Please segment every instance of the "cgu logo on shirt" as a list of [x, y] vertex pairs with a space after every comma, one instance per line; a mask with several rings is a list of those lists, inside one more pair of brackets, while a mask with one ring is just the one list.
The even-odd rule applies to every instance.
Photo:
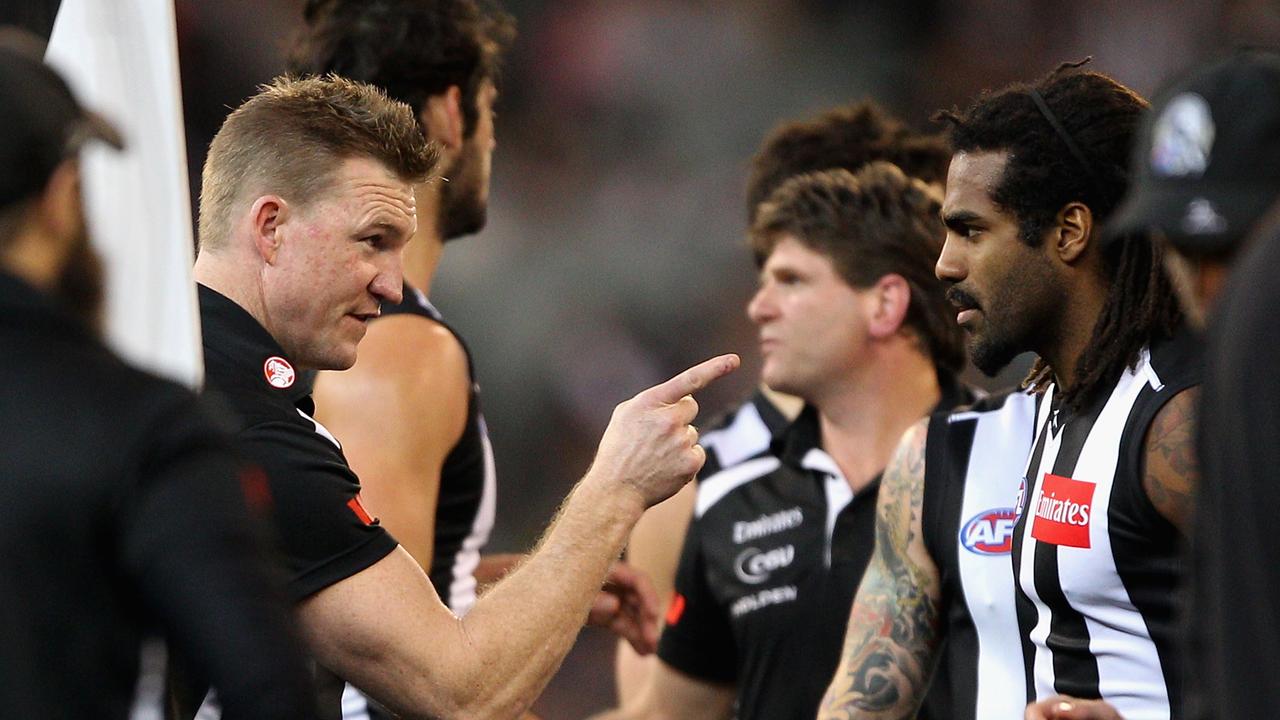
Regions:
[[748, 548], [738, 555], [734, 569], [737, 576], [742, 582], [750, 584], [758, 584], [767, 580], [772, 572], [781, 568], [789, 566], [795, 558], [794, 545], [787, 545], [763, 552], [753, 547]]
[[1038, 540], [1056, 545], [1083, 548], [1091, 548], [1089, 532], [1091, 507], [1095, 484], [1088, 482], [1046, 473], [1034, 508], [1034, 516], [1031, 536]]

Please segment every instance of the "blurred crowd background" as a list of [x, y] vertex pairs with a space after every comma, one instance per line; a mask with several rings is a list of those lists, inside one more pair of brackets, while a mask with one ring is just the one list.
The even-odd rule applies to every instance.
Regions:
[[[450, 243], [431, 298], [468, 340], [476, 360], [501, 480], [494, 551], [529, 550], [575, 480], [585, 471], [614, 403], [708, 355], [732, 350], [743, 355], [744, 369], [700, 399], [704, 424], [750, 390], [758, 367], [754, 332], [743, 311], [755, 285], [755, 269], [745, 248], [743, 191], [749, 159], [771, 126], [868, 95], [922, 130], [935, 110], [964, 103], [979, 90], [1046, 73], [1061, 62], [1093, 56], [1092, 66], [1149, 95], [1171, 73], [1239, 44], [1280, 46], [1280, 4], [1272, 0], [1004, 0], [876, 0], [509, 0], [501, 5], [518, 19], [519, 33], [501, 84], [489, 225], [480, 235]], [[284, 68], [284, 51], [301, 18], [301, 0], [176, 0], [178, 31], [193, 201], [205, 150], [226, 113]], [[602, 634], [586, 632], [535, 710], [545, 718], [581, 718], [612, 701], [612, 642]], [[1015, 383], [1025, 362], [995, 382]]]

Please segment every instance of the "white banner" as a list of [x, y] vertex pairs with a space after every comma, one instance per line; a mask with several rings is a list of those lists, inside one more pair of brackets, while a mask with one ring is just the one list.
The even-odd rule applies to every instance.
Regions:
[[173, 0], [62, 0], [45, 59], [64, 75], [82, 103], [104, 114], [119, 128], [127, 144], [124, 153], [90, 145], [82, 157], [82, 176], [90, 232], [107, 268], [106, 333], [112, 348], [137, 365], [195, 388], [203, 377], [198, 316], [192, 275], [193, 246]]

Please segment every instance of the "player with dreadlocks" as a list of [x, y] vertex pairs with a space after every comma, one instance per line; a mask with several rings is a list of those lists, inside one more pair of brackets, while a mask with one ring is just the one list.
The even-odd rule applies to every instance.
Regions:
[[[1103, 239], [1101, 228], [1126, 192], [1131, 144], [1147, 102], [1111, 78], [1067, 64], [1035, 83], [1021, 83], [983, 94], [965, 111], [944, 112], [954, 151], [941, 215], [949, 231], [936, 271], [947, 283], [975, 365], [992, 375], [1023, 351], [1040, 356], [1027, 382], [1038, 395], [1031, 453], [1013, 503], [1012, 553], [1017, 637], [1023, 645], [1025, 692], [1028, 700], [1059, 694], [1109, 700], [1129, 718], [1178, 717], [1178, 670], [1172, 650], [1179, 542], [1184, 536], [1196, 471], [1191, 459], [1191, 406], [1200, 371], [1155, 248], [1144, 234]], [[938, 651], [939, 627], [953, 622], [956, 591], [968, 597], [978, 583], [999, 581], [972, 571], [966, 532], [941, 536], [936, 519], [958, 514], [945, 504], [969, 491], [937, 492], [932, 478], [948, 475], [932, 440], [946, 423], [936, 423], [909, 432], [884, 477], [875, 557], [854, 604], [842, 665], [824, 700], [824, 717], [910, 718]], [[993, 688], [979, 648], [967, 670], [951, 651], [952, 673], [977, 678], [978, 694], [1024, 693], [1015, 681]], [[993, 435], [970, 434], [969, 460], [985, 463]], [[988, 717], [970, 705], [956, 708], [956, 717]], [[985, 484], [984, 472], [960, 472]], [[998, 598], [1002, 587], [982, 588]]]
[[950, 282], [960, 324], [969, 332], [973, 360], [985, 372], [1000, 368], [1018, 352], [1031, 349], [1041, 357], [1029, 380], [1044, 395], [1038, 411], [1036, 439], [1015, 509], [1018, 516], [1012, 549], [1021, 635], [1028, 660], [1027, 689], [1035, 697], [1057, 694], [1107, 699], [1128, 718], [1178, 717], [1178, 668], [1173, 650], [1174, 594], [1180, 571], [1177, 546], [1185, 535], [1196, 472], [1192, 459], [1192, 408], [1200, 371], [1198, 358], [1187, 338], [1175, 332], [1181, 315], [1154, 245], [1146, 235], [1115, 236], [1103, 244], [1100, 229], [1126, 191], [1131, 144], [1145, 101], [1107, 76], [1063, 67], [1043, 82], [984, 96], [964, 113], [947, 113], [954, 151], [943, 214], [949, 235], [938, 264], [938, 276]]

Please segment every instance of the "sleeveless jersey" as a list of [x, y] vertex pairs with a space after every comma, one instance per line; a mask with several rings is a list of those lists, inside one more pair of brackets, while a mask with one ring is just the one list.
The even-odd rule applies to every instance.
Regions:
[[1200, 382], [1200, 360], [1194, 341], [1184, 336], [1145, 348], [1136, 367], [1125, 371], [1111, 389], [1071, 415], [1059, 408], [1051, 385], [1037, 411], [1037, 438], [1028, 464], [1024, 491], [1020, 491], [1013, 552], [1018, 594], [1018, 617], [1028, 665], [1026, 683], [1036, 699], [1057, 693], [1108, 700], [1127, 720], [1180, 718], [1180, 671], [1175, 645], [1175, 593], [1182, 571], [1180, 534], [1154, 507], [1142, 486], [1145, 433], [1159, 410], [1171, 397]]
[[938, 569], [941, 588], [940, 608], [943, 638], [939, 664], [921, 716], [962, 720], [1021, 717], [1026, 703], [1024, 658], [1015, 611], [1015, 594], [1010, 556], [1015, 524], [1014, 504], [1034, 437], [1037, 397], [1021, 391], [1011, 391], [981, 399], [964, 411], [932, 415], [928, 427], [921, 527], [926, 547]]
[[[434, 546], [429, 578], [441, 598], [456, 615], [464, 615], [476, 602], [477, 583], [473, 573], [479, 563], [481, 550], [487, 542], [494, 523], [496, 500], [496, 475], [491, 445], [479, 402], [479, 392], [472, 357], [466, 343], [419, 290], [405, 283], [402, 303], [395, 305], [383, 305], [382, 316], [402, 314], [417, 315], [442, 325], [456, 337], [467, 355], [469, 374], [472, 379], [465, 429], [459, 441], [446, 456], [441, 473], [435, 520]], [[392, 716], [348, 684], [341, 697], [344, 720], [379, 720]]]

